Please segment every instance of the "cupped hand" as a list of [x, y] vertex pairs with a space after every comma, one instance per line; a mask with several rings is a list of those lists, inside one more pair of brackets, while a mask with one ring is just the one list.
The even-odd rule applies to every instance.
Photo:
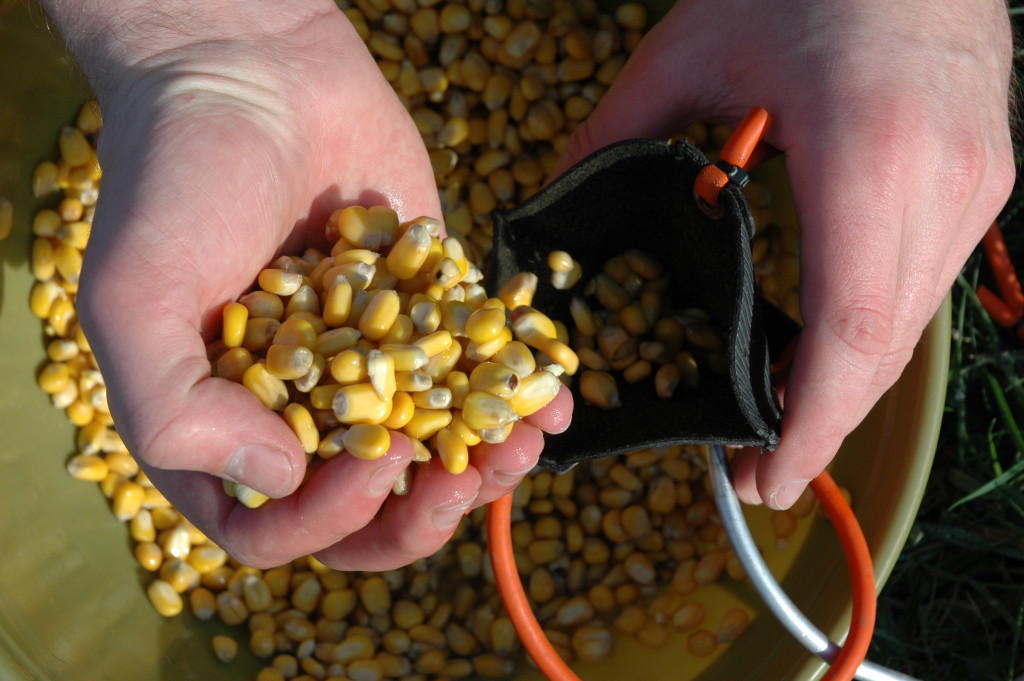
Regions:
[[[250, 289], [256, 274], [277, 255], [325, 245], [324, 226], [331, 210], [348, 205], [389, 205], [404, 219], [442, 214], [430, 165], [416, 128], [347, 19], [331, 2], [302, 2], [273, 14], [279, 25], [267, 33], [254, 21], [217, 28], [216, 16], [177, 37], [161, 29], [159, 46], [136, 60], [113, 49], [106, 53], [98, 89], [106, 123], [98, 147], [105, 174], [77, 302], [81, 320], [109, 388], [111, 410], [120, 434], [152, 480], [184, 515], [244, 564], [267, 568], [316, 551], [328, 564], [349, 569], [391, 569], [434, 552], [452, 535], [461, 513], [512, 487], [535, 463], [542, 446], [541, 428], [556, 432], [567, 426], [572, 402], [563, 394], [552, 406], [517, 425], [512, 437], [486, 456], [476, 455], [468, 472], [452, 476], [436, 465], [418, 466], [408, 497], [388, 496], [394, 479], [410, 464], [413, 449], [407, 438], [396, 436], [386, 456], [369, 462], [343, 455], [326, 462], [302, 488], [306, 459], [288, 425], [239, 384], [211, 376], [204, 344], [218, 333], [220, 308]], [[223, 494], [220, 477], [240, 482], [276, 498], [259, 509], [248, 509]]]
[[909, 0], [881, 3], [870, 0], [772, 0], [747, 4], [697, 0], [680, 3], [645, 37], [593, 115], [575, 132], [561, 163], [562, 169], [609, 142], [632, 137], [668, 137], [697, 120], [718, 120], [735, 125], [752, 106], [764, 106], [775, 120], [766, 141], [785, 152], [801, 229], [801, 313], [805, 323], [785, 394], [781, 444], [775, 452], [743, 451], [734, 463], [737, 490], [744, 501], [786, 509], [832, 459], [843, 440], [902, 373], [922, 332], [950, 288], [960, 268], [1007, 198], [1014, 178], [1008, 119], [1008, 92], [1012, 44], [1005, 4], [993, 0], [922, 3]]

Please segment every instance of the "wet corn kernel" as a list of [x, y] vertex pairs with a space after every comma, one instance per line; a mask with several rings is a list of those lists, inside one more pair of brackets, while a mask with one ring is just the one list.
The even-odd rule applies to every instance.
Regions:
[[162, 580], [158, 579], [151, 582], [147, 590], [147, 594], [154, 608], [162, 615], [166, 617], [172, 617], [177, 615], [184, 609], [184, 602], [181, 596], [170, 584]]

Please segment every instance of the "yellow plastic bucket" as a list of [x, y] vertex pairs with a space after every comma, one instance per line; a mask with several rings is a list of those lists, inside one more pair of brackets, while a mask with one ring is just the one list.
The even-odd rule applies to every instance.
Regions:
[[[45, 360], [41, 324], [26, 307], [32, 279], [28, 266], [32, 215], [40, 207], [31, 196], [30, 177], [36, 163], [54, 156], [57, 130], [73, 118], [88, 89], [49, 30], [40, 12], [15, 1], [0, 6], [0, 155], [0, 192], [15, 203], [14, 233], [0, 244], [0, 355], [0, 462], [4, 472], [0, 480], [0, 678], [12, 681], [175, 681], [253, 678], [261, 663], [244, 653], [228, 668], [210, 653], [210, 636], [232, 630], [216, 622], [202, 623], [187, 614], [168, 620], [156, 614], [143, 591], [149, 577], [135, 563], [126, 529], [113, 520], [106, 501], [93, 486], [70, 481], [62, 464], [74, 445], [74, 430], [35, 385], [35, 376]], [[874, 558], [879, 588], [888, 575], [905, 540], [922, 496], [935, 448], [945, 392], [950, 321], [948, 302], [933, 320], [904, 375], [845, 444], [831, 471], [839, 484], [848, 488]], [[654, 652], [631, 640], [619, 640], [613, 659], [600, 665], [578, 665], [584, 679], [678, 679], [750, 681], [810, 680], [823, 670], [761, 607], [752, 589], [743, 586], [705, 595], [713, 609], [730, 599], [749, 604], [759, 613], [745, 634], [709, 663], [698, 663], [685, 651], [685, 637], [676, 635], [668, 646]], [[837, 639], [850, 613], [848, 580], [839, 544], [826, 520], [815, 518], [796, 547], [775, 559], [784, 588], [813, 622]], [[761, 179], [774, 184], [777, 196], [786, 194], [784, 175], [777, 166]], [[765, 513], [753, 512], [753, 525], [765, 526]], [[536, 672], [524, 671], [522, 678], [537, 678]]]

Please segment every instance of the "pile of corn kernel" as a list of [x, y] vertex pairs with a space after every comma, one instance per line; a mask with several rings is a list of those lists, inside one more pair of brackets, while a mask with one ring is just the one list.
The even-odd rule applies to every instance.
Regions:
[[[240, 566], [179, 514], [142, 473], [114, 429], [106, 404], [106, 387], [75, 317], [74, 296], [101, 176], [92, 143], [101, 125], [98, 109], [89, 102], [59, 137], [60, 159], [40, 164], [32, 179], [36, 197], [61, 197], [33, 219], [32, 269], [37, 281], [31, 293], [30, 308], [44, 321], [49, 361], [38, 382], [77, 427], [76, 452], [66, 464], [73, 477], [97, 482], [118, 519], [127, 523], [139, 564], [155, 576], [146, 590], [156, 610], [168, 617], [187, 609], [196, 617], [238, 625], [237, 634], [214, 637], [215, 655], [228, 662], [242, 646], [266, 662], [256, 681], [498, 678], [510, 675], [521, 661], [520, 646], [495, 590], [483, 538], [483, 511], [473, 511], [442, 550], [403, 569], [382, 573], [344, 573], [327, 568], [309, 556], [267, 571]], [[471, 2], [438, 4], [427, 1], [361, 0], [343, 7], [410, 111], [430, 151], [449, 236], [458, 241], [469, 263], [481, 263], [491, 244], [490, 210], [519, 202], [538, 190], [577, 123], [585, 118], [612, 81], [648, 22], [643, 7], [632, 3], [607, 16], [592, 3]], [[558, 476], [544, 470], [527, 478], [514, 495], [513, 542], [528, 595], [549, 638], [565, 660], [599, 661], [612, 653], [616, 635], [629, 635], [654, 648], [683, 635], [690, 653], [704, 657], [741, 633], [750, 615], [738, 607], [715, 619], [706, 616], [694, 591], [721, 578], [740, 579], [743, 574], [715, 515], [703, 454], [694, 448], [672, 447], [593, 462]], [[798, 237], [771, 223], [771, 194], [753, 182], [745, 189], [759, 230], [753, 244], [756, 271], [764, 294], [794, 315]], [[771, 516], [778, 543], [784, 543], [814, 504], [807, 497], [790, 510]], [[705, 149], [722, 145], [728, 132], [720, 126], [692, 125], [685, 137]]]

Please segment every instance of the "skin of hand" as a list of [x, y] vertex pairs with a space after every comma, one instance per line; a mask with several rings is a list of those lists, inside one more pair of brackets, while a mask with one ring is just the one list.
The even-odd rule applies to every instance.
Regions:
[[560, 163], [562, 170], [607, 143], [634, 137], [668, 138], [690, 122], [715, 119], [735, 126], [752, 106], [763, 106], [774, 119], [765, 141], [787, 154], [788, 171], [801, 226], [801, 312], [805, 323], [785, 394], [781, 442], [776, 451], [741, 450], [734, 463], [735, 485], [742, 501], [787, 509], [835, 455], [842, 441], [901, 374], [916, 344], [968, 256], [1007, 199], [1014, 176], [1007, 106], [1013, 42], [1005, 5], [999, 0], [956, 0], [925, 4], [912, 0], [766, 0], [757, 2], [681, 1], [647, 34], [593, 114], [575, 132]]
[[[327, 461], [301, 488], [306, 460], [290, 427], [239, 384], [211, 377], [204, 344], [219, 332], [220, 308], [250, 289], [257, 273], [280, 253], [300, 253], [308, 246], [326, 247], [324, 224], [333, 209], [347, 205], [390, 205], [402, 219], [442, 215], [426, 150], [414, 125], [348, 20], [330, 1], [207, 3], [63, 2], [55, 0], [46, 7], [93, 83], [106, 119], [98, 151], [105, 173], [77, 301], [81, 320], [109, 389], [111, 411], [120, 434], [154, 483], [187, 518], [242, 563], [267, 568], [310, 553], [338, 569], [382, 570], [397, 567], [435, 552], [448, 540], [464, 513], [509, 491], [535, 465], [543, 444], [543, 431], [559, 432], [568, 426], [573, 404], [566, 389], [545, 409], [518, 423], [505, 443], [475, 449], [467, 472], [451, 476], [437, 461], [417, 466], [409, 495], [389, 496], [393, 480], [411, 463], [412, 445], [404, 435], [395, 434], [388, 454], [373, 462], [342, 455]], [[224, 494], [219, 477], [236, 480], [275, 498], [259, 509], [248, 509]]]

